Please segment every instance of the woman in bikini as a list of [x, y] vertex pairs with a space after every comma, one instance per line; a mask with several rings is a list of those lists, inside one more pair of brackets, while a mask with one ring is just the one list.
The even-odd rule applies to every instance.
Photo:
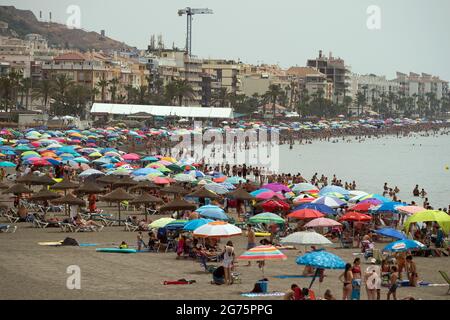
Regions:
[[232, 241], [228, 241], [223, 251], [223, 266], [225, 270], [225, 284], [230, 285], [232, 284], [231, 273], [235, 257], [234, 249]]
[[348, 262], [345, 266], [345, 271], [339, 276], [339, 280], [343, 283], [343, 300], [349, 300], [349, 299], [351, 295], [352, 287], [353, 275], [351, 269], [352, 269], [352, 265]]

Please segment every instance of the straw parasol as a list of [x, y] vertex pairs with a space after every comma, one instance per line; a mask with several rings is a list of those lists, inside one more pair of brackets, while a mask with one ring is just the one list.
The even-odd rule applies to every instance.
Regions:
[[66, 176], [62, 181], [51, 186], [51, 189], [56, 190], [64, 190], [66, 196], [67, 193], [67, 190], [71, 189], [75, 189], [79, 187], [79, 184], [77, 183], [71, 182]]
[[169, 185], [161, 189], [161, 192], [164, 193], [181, 194], [185, 194], [189, 193], [186, 189], [180, 186], [173, 185]]
[[81, 199], [74, 196], [73, 194], [69, 193], [62, 197], [52, 201], [50, 201], [54, 204], [61, 205], [65, 205], [65, 212], [67, 216], [67, 205], [73, 205], [84, 206], [86, 205], [85, 201]]
[[92, 182], [85, 182], [75, 190], [76, 193], [83, 194], [95, 194], [104, 192], [105, 190], [97, 184]]
[[22, 183], [30, 185], [33, 184], [37, 181], [38, 178], [39, 177], [31, 172], [27, 174], [19, 177], [16, 180], [17, 183]]
[[12, 193], [12, 194], [19, 195], [25, 193], [33, 193], [33, 191], [25, 187], [24, 184], [21, 183], [15, 184], [1, 193], [5, 194]]
[[243, 188], [239, 188], [225, 195], [225, 197], [233, 199], [242, 200], [247, 200], [247, 201], [255, 199], [255, 197], [254, 197], [244, 189]]
[[61, 198], [61, 195], [58, 194], [49, 190], [45, 187], [43, 187], [40, 191], [32, 195], [29, 199], [32, 201], [39, 201], [52, 200], [56, 199]]
[[31, 184], [42, 185], [52, 185], [56, 184], [56, 181], [51, 178], [50, 176], [46, 175], [41, 175], [43, 176], [38, 176], [34, 183]]
[[220, 196], [213, 192], [208, 190], [203, 187], [199, 189], [185, 196], [188, 196], [186, 197], [201, 198], [217, 199], [221, 198]]
[[122, 201], [133, 200], [134, 198], [132, 195], [127, 192], [122, 188], [118, 188], [113, 191], [109, 193], [102, 197], [101, 198], [102, 201], [115, 202], [117, 202], [118, 206], [119, 218], [119, 225], [120, 227], [121, 219], [121, 211], [120, 204]]
[[159, 198], [154, 196], [147, 193], [143, 193], [143, 194], [136, 198], [131, 201], [130, 200], [130, 204], [143, 204], [144, 206], [145, 218], [147, 222], [147, 205], [149, 204], [160, 203], [164, 203], [164, 201], [163, 200]]
[[111, 175], [106, 175], [101, 177], [95, 180], [98, 181], [96, 182], [107, 184], [111, 184], [111, 185], [117, 181], [119, 179], [115, 176]]
[[195, 204], [179, 198], [175, 198], [174, 200], [160, 207], [159, 211], [162, 212], [169, 211], [188, 210], [194, 210], [198, 207]]
[[134, 180], [129, 176], [125, 176], [125, 177], [116, 180], [113, 184], [113, 188], [121, 187], [125, 187], [127, 189], [138, 184], [138, 182]]
[[143, 180], [145, 181], [141, 181], [136, 185], [130, 188], [130, 191], [141, 190], [147, 190], [158, 189], [159, 187], [155, 184], [154, 183], [147, 180]]

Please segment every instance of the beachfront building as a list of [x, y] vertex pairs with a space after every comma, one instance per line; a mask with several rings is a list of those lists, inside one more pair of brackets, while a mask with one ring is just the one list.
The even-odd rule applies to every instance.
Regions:
[[308, 96], [310, 96], [318, 93], [322, 94], [325, 99], [332, 100], [333, 98], [333, 83], [327, 79], [326, 75], [314, 68], [308, 67], [290, 67], [286, 72], [288, 77], [291, 82], [291, 86], [296, 94], [293, 94], [293, 101], [292, 101], [294, 105], [301, 101], [307, 93]]
[[307, 60], [307, 67], [314, 68], [326, 75], [327, 79], [333, 84], [333, 100], [339, 102], [343, 101], [343, 97], [348, 96], [349, 76], [348, 78], [349, 67], [345, 65], [345, 61], [339, 57], [337, 58], [333, 57], [332, 53], [330, 52], [328, 58], [322, 54], [322, 50], [320, 49], [318, 58]]
[[239, 63], [233, 60], [213, 59], [203, 59], [202, 69], [203, 73], [210, 74], [214, 80], [215, 78], [216, 86], [221, 88], [225, 88], [229, 93], [238, 94], [240, 93], [241, 82], [240, 79], [240, 67]]
[[31, 74], [31, 62], [33, 59], [33, 57], [31, 49], [27, 42], [21, 39], [0, 36], [0, 62], [7, 64], [10, 71], [14, 71], [13, 70], [22, 74], [24, 78], [29, 78]]
[[397, 76], [394, 81], [398, 83], [399, 87], [399, 92], [404, 95], [408, 97], [424, 96], [430, 93], [434, 93], [436, 98], [439, 100], [448, 92], [448, 82], [440, 79], [439, 77], [424, 73], [419, 74], [411, 72], [408, 74], [397, 72]]
[[374, 105], [374, 103], [383, 97], [388, 97], [391, 93], [398, 94], [400, 87], [399, 83], [394, 80], [389, 80], [384, 76], [378, 76], [374, 74], [363, 75], [352, 73], [350, 76], [350, 86], [349, 88], [350, 96], [355, 97], [357, 96], [358, 92], [364, 95], [365, 100], [367, 105], [372, 106]]

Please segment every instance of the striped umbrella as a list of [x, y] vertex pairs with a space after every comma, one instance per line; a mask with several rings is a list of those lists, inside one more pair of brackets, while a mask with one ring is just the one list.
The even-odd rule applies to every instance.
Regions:
[[[254, 260], [263, 262], [267, 260], [286, 260], [288, 257], [272, 245], [265, 245], [261, 246], [257, 246], [245, 252], [237, 258], [240, 260], [250, 260], [248, 261]], [[264, 263], [262, 263], [259, 265], [264, 277]]]

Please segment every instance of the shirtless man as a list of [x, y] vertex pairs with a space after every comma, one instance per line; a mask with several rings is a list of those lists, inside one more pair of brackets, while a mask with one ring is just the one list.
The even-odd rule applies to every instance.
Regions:
[[[247, 250], [249, 250], [255, 247], [256, 245], [256, 238], [255, 233], [251, 225], [249, 223], [247, 226], [247, 238], [248, 242], [247, 246]], [[249, 259], [247, 266], [251, 266], [251, 262]]]

